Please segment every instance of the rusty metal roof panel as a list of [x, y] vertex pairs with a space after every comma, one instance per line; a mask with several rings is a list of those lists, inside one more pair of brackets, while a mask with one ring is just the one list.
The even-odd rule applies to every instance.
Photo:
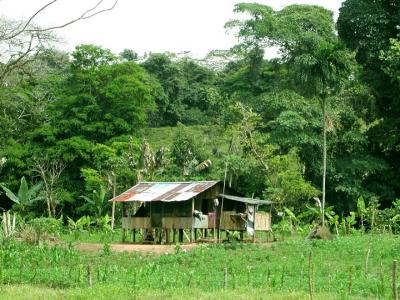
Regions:
[[218, 183], [218, 181], [198, 181], [194, 182], [141, 182], [118, 196], [109, 201], [124, 202], [130, 202], [134, 201], [141, 202], [161, 201], [165, 202], [184, 201], [191, 199], [200, 193], [210, 188]]

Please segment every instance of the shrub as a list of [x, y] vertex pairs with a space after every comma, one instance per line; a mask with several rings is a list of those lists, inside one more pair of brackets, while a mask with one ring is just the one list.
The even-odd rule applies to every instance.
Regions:
[[29, 221], [21, 230], [19, 234], [20, 238], [28, 243], [33, 244], [39, 244], [44, 241], [48, 241], [55, 240], [59, 236], [63, 229], [62, 218], [59, 219], [42, 217], [40, 218], [36, 218]]

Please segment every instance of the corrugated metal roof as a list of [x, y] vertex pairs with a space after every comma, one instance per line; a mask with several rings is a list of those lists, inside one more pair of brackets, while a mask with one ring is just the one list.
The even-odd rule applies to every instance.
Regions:
[[231, 195], [221, 194], [219, 196], [230, 200], [237, 201], [249, 204], [256, 205], [269, 205], [274, 203], [273, 201], [267, 200], [262, 200], [250, 198], [240, 197]]
[[217, 184], [220, 181], [198, 181], [194, 182], [141, 182], [131, 188], [118, 196], [109, 201], [124, 202], [133, 202], [131, 201], [145, 202], [160, 201], [164, 202], [185, 201], [190, 199], [202, 192]]

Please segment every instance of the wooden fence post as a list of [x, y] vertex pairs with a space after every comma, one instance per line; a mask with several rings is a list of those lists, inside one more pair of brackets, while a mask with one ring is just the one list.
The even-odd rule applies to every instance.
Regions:
[[90, 264], [88, 264], [87, 267], [87, 279], [88, 287], [91, 288], [92, 286], [92, 269]]
[[371, 238], [372, 240], [371, 235], [369, 239], [369, 240], [367, 253], [365, 263], [365, 277], [369, 276], [368, 275], [369, 263], [369, 259], [371, 251], [371, 245], [372, 243]]
[[195, 235], [194, 230], [195, 232], [194, 225], [194, 220], [195, 222], [194, 213], [194, 198], [192, 198], [192, 207], [191, 218], [192, 220], [191, 225], [191, 229], [190, 233], [191, 233], [190, 237], [190, 241], [192, 244], [195, 240]]
[[223, 284], [224, 289], [227, 289], [228, 281], [228, 271], [226, 267], [224, 269], [224, 286]]
[[397, 260], [393, 260], [392, 273], [392, 288], [393, 300], [398, 300], [398, 294], [397, 290], [398, 286], [397, 285]]
[[312, 256], [312, 252], [310, 251], [308, 259], [308, 284], [309, 290], [310, 300], [313, 300], [313, 296], [312, 279], [312, 262], [311, 260]]
[[353, 270], [352, 265], [349, 269], [349, 280], [348, 285], [349, 283], [348, 290], [348, 294], [351, 295], [352, 291], [352, 285], [353, 281], [352, 274]]

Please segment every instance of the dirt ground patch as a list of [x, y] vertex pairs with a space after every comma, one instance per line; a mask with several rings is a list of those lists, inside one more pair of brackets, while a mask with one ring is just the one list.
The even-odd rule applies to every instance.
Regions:
[[[175, 253], [175, 245], [170, 245], [148, 244], [124, 244], [121, 243], [117, 244], [110, 244], [111, 251], [118, 252], [140, 252], [145, 253], [156, 254]], [[74, 248], [81, 251], [93, 252], [97, 252], [102, 250], [105, 244], [97, 243], [74, 243]], [[199, 243], [193, 243], [189, 244], [180, 244], [181, 249], [185, 251], [189, 251], [194, 248], [200, 245]], [[277, 243], [278, 242], [264, 242], [260, 243], [257, 243], [257, 245], [268, 248]]]
[[[158, 254], [171, 253], [175, 253], [175, 245], [164, 245], [142, 244], [110, 244], [111, 250], [117, 252], [125, 252], [123, 251], [132, 252], [140, 252]], [[78, 250], [92, 252], [96, 252], [102, 250], [104, 245], [97, 243], [78, 243], [74, 245], [74, 248]], [[199, 245], [194, 243], [192, 244], [185, 244], [181, 245], [182, 250], [188, 251]]]

